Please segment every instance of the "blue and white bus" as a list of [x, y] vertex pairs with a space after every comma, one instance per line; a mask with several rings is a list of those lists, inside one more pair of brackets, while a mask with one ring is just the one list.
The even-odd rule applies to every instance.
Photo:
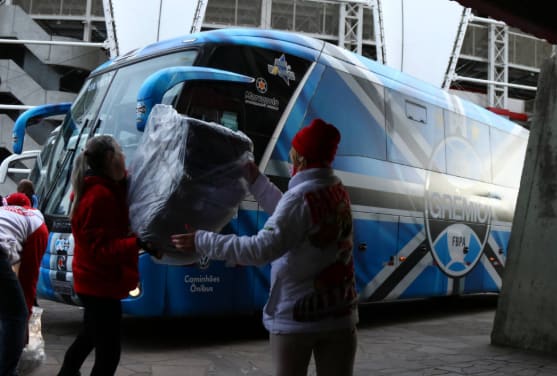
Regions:
[[[349, 190], [354, 216], [354, 251], [357, 287], [361, 303], [480, 293], [499, 292], [529, 131], [501, 116], [388, 67], [325, 42], [298, 34], [278, 31], [240, 28], [209, 31], [152, 44], [103, 64], [91, 73], [74, 102], [34, 109], [20, 117], [14, 126], [14, 152], [21, 153], [26, 123], [38, 116], [67, 113], [38, 157], [31, 173], [51, 235], [41, 268], [38, 290], [39, 297], [79, 305], [72, 286], [73, 241], [68, 217], [72, 160], [91, 135], [109, 134], [117, 138], [130, 162], [141, 138], [145, 118], [135, 114], [146, 115], [156, 103], [172, 105], [179, 113], [203, 120], [216, 122], [242, 131], [254, 142], [254, 157], [261, 170], [280, 187], [286, 188], [289, 177], [288, 153], [293, 135], [317, 116], [338, 126], [343, 136], [333, 166]], [[125, 314], [145, 316], [176, 316], [250, 313], [261, 309], [268, 296], [270, 267], [227, 265], [222, 261], [205, 260], [187, 265], [155, 264], [147, 253], [140, 253], [140, 283], [122, 303]], [[263, 225], [268, 215], [248, 196], [224, 231], [252, 235]]]

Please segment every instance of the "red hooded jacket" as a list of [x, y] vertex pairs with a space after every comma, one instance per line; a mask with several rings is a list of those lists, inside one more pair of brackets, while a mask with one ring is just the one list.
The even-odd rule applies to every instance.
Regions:
[[126, 186], [122, 183], [117, 183], [101, 176], [86, 176], [85, 181], [85, 187], [83, 195], [73, 214], [71, 222], [75, 245], [72, 265], [74, 280], [74, 288], [77, 293], [88, 295], [120, 299], [127, 297], [129, 292], [137, 286], [138, 280], [138, 260], [139, 248], [136, 243], [136, 237], [130, 233]]

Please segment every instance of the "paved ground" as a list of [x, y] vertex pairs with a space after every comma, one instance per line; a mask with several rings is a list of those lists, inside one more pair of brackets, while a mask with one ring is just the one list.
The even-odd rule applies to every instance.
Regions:
[[[360, 309], [359, 344], [355, 369], [356, 376], [382, 375], [415, 375], [534, 376], [557, 375], [557, 355], [553, 356], [490, 345], [490, 337], [496, 306], [495, 297], [482, 297], [463, 301], [428, 301], [370, 306]], [[273, 375], [266, 333], [256, 317], [212, 319], [148, 319], [128, 318], [124, 320], [123, 354], [116, 376], [141, 375], [168, 376], [200, 376]], [[42, 326], [46, 344], [47, 359], [44, 364], [33, 372], [33, 376], [56, 375], [65, 351], [77, 332], [81, 318], [80, 309], [46, 301], [38, 301], [44, 309]], [[93, 359], [90, 355], [82, 370], [82, 375], [89, 375]], [[308, 375], [316, 374], [312, 367]]]

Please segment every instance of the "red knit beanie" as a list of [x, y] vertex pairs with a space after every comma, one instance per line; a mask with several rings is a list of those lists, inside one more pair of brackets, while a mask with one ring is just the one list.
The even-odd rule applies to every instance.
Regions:
[[337, 128], [331, 124], [326, 122], [318, 118], [312, 121], [308, 126], [302, 128], [293, 138], [292, 145], [296, 151], [308, 161], [308, 166], [315, 165], [320, 163], [329, 166], [334, 159], [341, 136]]
[[31, 207], [31, 202], [30, 200], [25, 194], [21, 193], [11, 193], [6, 199], [8, 205], [12, 205], [16, 206], [27, 207], [27, 208]]

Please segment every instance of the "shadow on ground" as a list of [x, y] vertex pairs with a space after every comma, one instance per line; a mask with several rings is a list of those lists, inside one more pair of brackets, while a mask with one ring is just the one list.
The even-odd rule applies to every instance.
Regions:
[[[240, 316], [223, 316], [196, 318], [187, 317], [164, 318], [148, 317], [144, 318], [134, 317], [125, 317], [123, 323], [123, 336], [126, 346], [138, 348], [162, 348], [167, 349], [221, 345], [251, 341], [268, 340], [268, 334], [262, 325], [260, 312], [252, 315]], [[369, 328], [387, 325], [413, 322], [465, 314], [481, 312], [496, 309], [497, 303], [497, 295], [493, 294], [462, 297], [449, 297], [396, 302], [385, 302], [360, 305], [360, 328]]]

